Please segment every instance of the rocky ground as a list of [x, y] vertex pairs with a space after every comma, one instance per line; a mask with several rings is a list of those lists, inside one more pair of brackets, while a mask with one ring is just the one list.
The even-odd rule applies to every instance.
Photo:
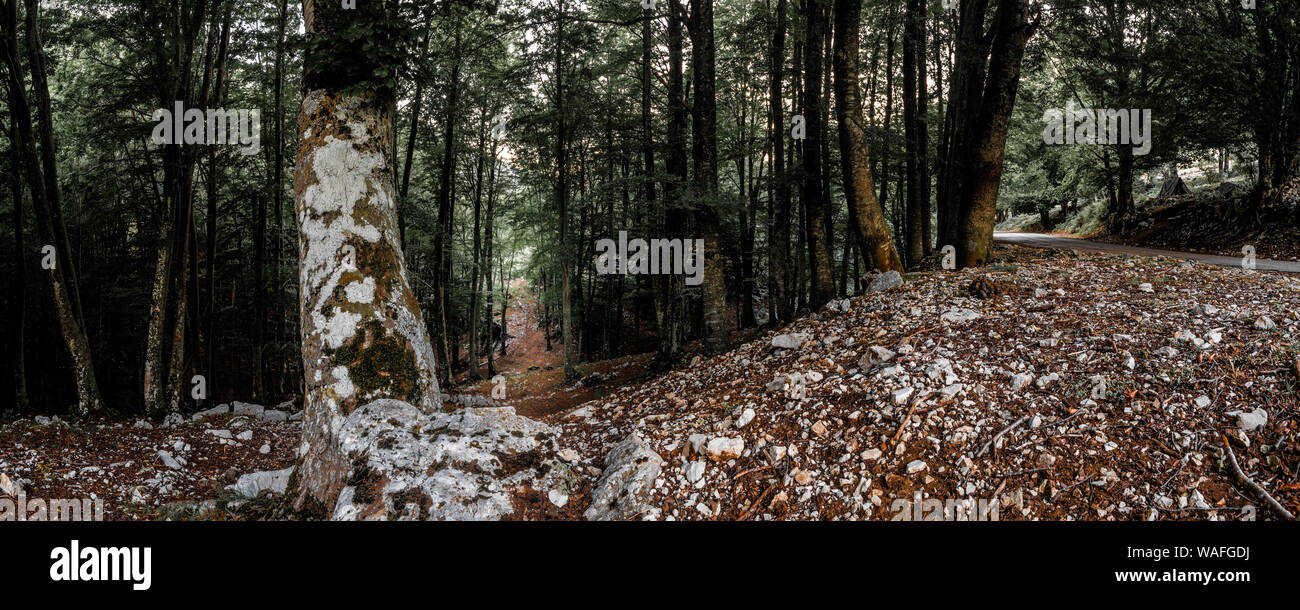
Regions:
[[1004, 263], [978, 272], [942, 272], [911, 277], [901, 286], [850, 299], [710, 360], [703, 360], [640, 387], [625, 389], [556, 419], [579, 481], [571, 490], [569, 514], [596, 518], [768, 520], [944, 518], [962, 509], [997, 500], [1001, 520], [1174, 520], [1275, 518], [1233, 473], [1224, 453], [1229, 446], [1246, 475], [1293, 513], [1300, 511], [1300, 447], [1297, 443], [1297, 370], [1300, 279], [1172, 261], [1002, 249]]
[[[978, 270], [877, 277], [869, 294], [844, 300], [712, 358], [696, 358], [676, 371], [641, 384], [607, 387], [608, 393], [575, 409], [528, 421], [524, 431], [488, 430], [525, 419], [480, 397], [457, 396], [450, 408], [484, 413], [411, 430], [380, 430], [397, 438], [388, 448], [420, 445], [420, 459], [378, 455], [387, 461], [442, 464], [486, 491], [460, 519], [480, 514], [515, 519], [790, 520], [895, 519], [1112, 520], [1263, 520], [1300, 512], [1300, 423], [1297, 419], [1297, 357], [1300, 353], [1300, 278], [1173, 261], [1000, 247], [995, 265]], [[282, 489], [297, 449], [299, 429], [291, 404], [272, 411], [237, 403], [233, 413], [211, 413], [153, 428], [109, 422], [20, 421], [0, 424], [0, 496], [21, 487], [28, 497], [104, 497], [110, 518], [267, 518], [269, 513], [239, 512]], [[466, 483], [425, 475], [411, 485], [438, 501]], [[334, 516], [355, 517], [357, 511], [341, 504]]]

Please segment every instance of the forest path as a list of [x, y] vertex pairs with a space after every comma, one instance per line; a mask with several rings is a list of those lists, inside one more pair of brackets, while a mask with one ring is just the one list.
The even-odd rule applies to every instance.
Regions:
[[[607, 379], [590, 386], [564, 380], [562, 343], [555, 337], [547, 350], [545, 330], [540, 327], [541, 304], [537, 296], [527, 290], [527, 282], [519, 277], [510, 282], [510, 297], [506, 311], [507, 329], [506, 355], [494, 359], [495, 372], [506, 377], [504, 403], [515, 408], [519, 414], [533, 418], [569, 411], [586, 402], [598, 398], [619, 387], [642, 381], [648, 364], [654, 354], [635, 354], [604, 361], [578, 363], [575, 368], [584, 377], [596, 372]], [[493, 385], [489, 379], [476, 382], [469, 381], [466, 373], [457, 374], [458, 387], [452, 388], [452, 393], [491, 397]], [[480, 374], [488, 378], [485, 355], [480, 362]], [[558, 330], [553, 324], [550, 331], [557, 334]]]
[[[1225, 256], [1140, 247], [1113, 243], [1099, 242], [1039, 233], [994, 232], [994, 241], [1024, 246], [1041, 248], [1075, 250], [1116, 254], [1124, 254], [1147, 257], [1163, 257], [1202, 262], [1224, 267], [1241, 267], [1242, 256]], [[1300, 273], [1300, 262], [1256, 259], [1256, 270], [1290, 273]]]

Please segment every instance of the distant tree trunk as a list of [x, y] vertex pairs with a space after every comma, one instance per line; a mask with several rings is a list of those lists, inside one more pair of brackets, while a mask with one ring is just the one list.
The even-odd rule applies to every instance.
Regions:
[[880, 271], [902, 270], [902, 264], [881, 207], [875, 196], [872, 177], [866, 124], [863, 120], [858, 70], [859, 56], [860, 3], [856, 0], [835, 0], [834, 72], [836, 105], [844, 189], [850, 213], [850, 219], [868, 265]]
[[916, 167], [918, 187], [918, 202], [920, 206], [922, 255], [927, 256], [933, 252], [932, 217], [931, 204], [931, 180], [928, 156], [929, 137], [927, 116], [928, 112], [928, 76], [926, 66], [926, 31], [927, 15], [924, 0], [914, 0], [919, 5], [915, 26], [915, 52], [917, 75], [917, 99], [914, 131], [916, 135]]
[[452, 277], [450, 251], [451, 229], [454, 219], [455, 148], [457, 118], [461, 113], [459, 96], [462, 64], [461, 51], [461, 17], [457, 15], [452, 70], [450, 78], [446, 111], [444, 118], [444, 147], [438, 198], [437, 228], [433, 238], [434, 264], [434, 283], [437, 293], [434, 299], [433, 319], [435, 326], [433, 334], [437, 352], [444, 362], [438, 370], [440, 384], [450, 385], [452, 378], [451, 368], [454, 363], [451, 357], [451, 344], [455, 340], [449, 333], [447, 318], [450, 313], [447, 309], [449, 287]]
[[[668, 123], [664, 192], [664, 239], [686, 238], [682, 235], [684, 222], [681, 201], [687, 173], [685, 133], [687, 117], [684, 94], [684, 62], [683, 8], [680, 0], [669, 0], [667, 35], [669, 77], [667, 85]], [[676, 362], [680, 352], [685, 314], [682, 299], [682, 276], [671, 274], [658, 275], [665, 297], [662, 314], [657, 314], [658, 334], [658, 348], [654, 364], [657, 369], [671, 368]]]
[[822, 141], [825, 135], [822, 105], [822, 52], [826, 28], [824, 0], [806, 0], [807, 45], [805, 52], [804, 89], [804, 114], [807, 125], [807, 137], [803, 144], [803, 184], [802, 197], [807, 215], [808, 246], [810, 250], [810, 276], [812, 280], [810, 308], [817, 309], [834, 297], [834, 285], [828, 243], [828, 228], [825, 222], [826, 202], [823, 198], [821, 178], [822, 166]]
[[[209, 146], [207, 151], [208, 171], [206, 186], [206, 219], [206, 310], [201, 312], [204, 322], [204, 353], [207, 357], [205, 375], [208, 383], [216, 383], [216, 345], [216, 255], [218, 203], [217, 187], [219, 171], [216, 158], [216, 146]], [[257, 320], [254, 341], [253, 395], [260, 401], [263, 393], [262, 374], [264, 344], [262, 266], [264, 262], [264, 202], [259, 198], [255, 231], [256, 263], [255, 309]], [[230, 34], [233, 1], [227, 1], [225, 15], [220, 27], [219, 44], [215, 60], [216, 76], [212, 86], [212, 94], [208, 95], [206, 69], [202, 98], [215, 100], [219, 106], [222, 102]]]
[[945, 219], [940, 228], [939, 240], [942, 244], [957, 247], [961, 239], [963, 217], [960, 200], [962, 180], [968, 169], [969, 158], [978, 125], [976, 119], [983, 93], [984, 76], [989, 44], [984, 31], [985, 15], [989, 0], [961, 0], [956, 45], [955, 64], [951, 72], [946, 123], [949, 129], [944, 166], [944, 179], [940, 182], [937, 202], [940, 217]]
[[728, 318], [726, 314], [726, 295], [720, 239], [720, 221], [717, 209], [717, 158], [714, 17], [714, 0], [691, 0], [692, 73], [695, 91], [692, 130], [694, 181], [697, 196], [704, 200], [697, 212], [698, 226], [704, 245], [702, 298], [706, 350], [718, 354], [728, 346]]
[[[21, 152], [20, 164], [27, 177], [41, 243], [55, 246], [56, 262], [53, 269], [47, 270], [51, 282], [56, 314], [64, 341], [72, 359], [78, 398], [73, 415], [81, 416], [100, 410], [102, 405], [88, 339], [75, 297], [75, 277], [66, 243], [66, 232], [62, 227], [57, 188], [50, 191], [50, 185], [58, 185], [52, 162], [46, 165], [44, 176], [37, 152], [30, 105], [27, 99], [17, 42], [17, 15], [16, 0], [10, 0], [5, 8], [4, 21], [4, 57], [9, 77], [10, 114], [15, 138], [11, 144]], [[27, 42], [30, 56], [38, 60], [32, 64], [33, 90], [43, 107], [38, 109], [42, 122], [42, 150], [53, 154], [54, 146], [43, 67], [41, 47], [34, 3], [28, 3]]]
[[906, 183], [905, 206], [905, 253], [906, 265], [910, 268], [916, 268], [923, 256], [922, 210], [920, 197], [919, 148], [918, 113], [923, 111], [923, 106], [918, 107], [917, 93], [918, 85], [918, 30], [924, 19], [924, 0], [907, 0], [903, 44], [903, 106], [905, 141], [905, 179]]
[[[30, 409], [26, 383], [25, 358], [26, 269], [27, 253], [25, 249], [23, 214], [23, 191], [20, 175], [23, 171], [17, 123], [11, 120], [9, 127], [10, 148], [11, 158], [9, 184], [13, 203], [12, 224], [15, 238], [13, 260], [15, 270], [12, 285], [12, 295], [13, 309], [11, 313], [11, 331], [13, 335], [14, 357], [15, 409], [20, 413], [25, 413]], [[15, 103], [10, 94], [9, 108], [15, 108]]]
[[[896, 26], [894, 16], [894, 8], [891, 4], [888, 15], [885, 54], [885, 107], [881, 129], [880, 173], [878, 202], [884, 212], [889, 208], [889, 167], [891, 159], [890, 134], [890, 128], [893, 106], [893, 78], [896, 32]], [[899, 223], [895, 223], [895, 227], [900, 234], [905, 232], [905, 228]]]
[[[484, 281], [486, 305], [485, 329], [487, 329], [489, 340], [487, 346], [487, 373], [489, 377], [495, 375], [491, 326], [492, 328], [493, 298], [495, 289], [493, 285], [493, 266], [494, 218], [495, 186], [498, 146], [498, 142], [494, 134], [492, 141], [488, 178], [488, 191], [486, 217], [484, 229], [485, 252], [483, 257], [484, 263]], [[472, 316], [477, 317], [481, 314], [475, 309]], [[478, 342], [478, 336], [473, 336], [472, 341]]]
[[384, 398], [410, 403], [428, 413], [441, 408], [435, 353], [409, 282], [395, 215], [393, 124], [396, 103], [393, 88], [370, 85], [375, 65], [357, 55], [355, 70], [341, 71], [332, 68], [335, 58], [351, 50], [351, 41], [333, 28], [361, 19], [381, 28], [390, 19], [382, 5], [361, 3], [353, 10], [344, 10], [338, 3], [307, 4], [304, 29], [316, 44], [304, 54], [304, 98], [298, 124], [305, 135], [300, 141], [295, 176], [295, 199], [299, 208], [300, 301], [306, 393], [304, 397], [303, 456], [297, 472], [299, 508], [331, 514], [341, 490], [356, 473], [352, 456], [342, 454], [339, 430], [355, 411]]
[[[181, 397], [189, 385], [182, 377], [187, 362], [186, 341], [190, 294], [186, 288], [191, 275], [189, 271], [192, 255], [194, 170], [198, 157], [198, 148], [182, 146], [179, 134], [173, 134], [177, 139], [162, 146], [163, 174], [163, 199], [161, 205], [156, 265], [153, 280], [143, 376], [145, 413], [156, 415], [179, 410]], [[171, 110], [175, 103], [194, 110], [207, 104], [207, 100], [195, 95], [192, 85], [195, 43], [203, 27], [205, 3], [197, 2], [191, 5], [150, 4], [143, 15], [164, 34], [155, 38], [151, 49], [156, 78], [158, 100], [162, 108]]]
[[[272, 290], [270, 307], [274, 314], [274, 323], [272, 327], [272, 342], [278, 345], [283, 338], [284, 330], [285, 309], [282, 297], [281, 270], [283, 262], [283, 154], [284, 150], [283, 133], [283, 93], [285, 37], [287, 18], [287, 0], [280, 0], [277, 22], [277, 33], [274, 96], [274, 135], [275, 149], [273, 157], [274, 236], [273, 245]], [[287, 359], [281, 355], [276, 361], [276, 389], [283, 394]]]
[[571, 301], [571, 270], [568, 237], [568, 155], [566, 104], [566, 93], [564, 89], [564, 39], [565, 1], [560, 0], [555, 59], [555, 90], [557, 113], [556, 161], [557, 167], [556, 196], [559, 218], [559, 227], [561, 274], [561, 299], [562, 313], [561, 324], [564, 374], [567, 381], [579, 378], [574, 364]]
[[785, 41], [787, 26], [787, 0], [778, 0], [776, 26], [769, 54], [770, 85], [769, 92], [770, 121], [773, 167], [770, 179], [774, 184], [772, 202], [772, 223], [769, 229], [769, 239], [768, 265], [771, 288], [768, 299], [775, 304], [771, 309], [775, 312], [774, 321], [787, 321], [794, 317], [789, 298], [790, 286], [790, 189], [785, 162], [785, 134], [787, 127], [783, 112], [783, 70], [785, 59]]
[[480, 121], [476, 159], [475, 176], [476, 175], [473, 215], [472, 258], [473, 264], [471, 270], [471, 302], [469, 320], [468, 363], [468, 378], [473, 381], [481, 379], [479, 368], [479, 337], [478, 314], [481, 302], [480, 278], [481, 252], [481, 239], [480, 234], [484, 168], [484, 160], [487, 116], [485, 108]]
[[400, 237], [404, 250], [406, 246], [406, 236], [405, 216], [403, 209], [408, 197], [411, 172], [419, 124], [420, 123], [423, 100], [424, 79], [419, 70], [427, 57], [433, 28], [429, 27], [426, 31], [419, 63], [413, 71], [413, 78], [416, 83], [416, 87], [411, 105], [409, 130], [405, 150], [401, 184], [399, 193], [398, 206], [398, 219]]
[[978, 130], [962, 182], [962, 234], [957, 246], [958, 264], [967, 267], [984, 265], [990, 260], [997, 198], [1003, 166], [1005, 143], [1019, 84], [1021, 63], [1027, 43], [1037, 27], [1037, 21], [1030, 23], [1028, 0], [1001, 0], [995, 18], [994, 33], [986, 86], [976, 121]]

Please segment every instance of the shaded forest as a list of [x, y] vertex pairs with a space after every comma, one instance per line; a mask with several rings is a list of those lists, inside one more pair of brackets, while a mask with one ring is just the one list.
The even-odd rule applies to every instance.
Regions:
[[[1181, 170], [1200, 166], [1241, 183], [1247, 194], [1223, 211], [1224, 231], [1248, 232], [1264, 223], [1300, 221], [1289, 192], [1300, 170], [1300, 7], [1293, 2], [1186, 0], [959, 0], [590, 0], [313, 3], [183, 0], [160, 2], [3, 0], [3, 201], [5, 242], [2, 347], [1, 408], [22, 413], [167, 415], [234, 399], [268, 403], [308, 396], [314, 336], [330, 348], [329, 323], [310, 318], [316, 293], [307, 231], [322, 217], [326, 241], [337, 210], [309, 210], [310, 174], [330, 167], [320, 129], [347, 138], [353, 119], [371, 126], [372, 174], [390, 180], [397, 246], [380, 253], [362, 247], [354, 266], [401, 254], [392, 292], [409, 291], [429, 338], [437, 389], [494, 375], [494, 346], [511, 339], [505, 307], [536, 298], [548, 341], [563, 352], [566, 377], [578, 378], [577, 364], [654, 351], [659, 371], [726, 349], [737, 332], [787, 323], [837, 297], [860, 293], [880, 272], [939, 269], [947, 245], [959, 269], [990, 262], [994, 224], [1020, 214], [1120, 232], [1130, 225], [1147, 191], [1177, 190]], [[690, 286], [680, 274], [600, 273], [598, 242], [630, 238], [702, 240], [702, 283]], [[1110, 110], [1067, 125], [1074, 147], [1050, 140], [1052, 119], [1076, 108]], [[363, 91], [364, 107], [339, 110], [317, 91]], [[397, 366], [378, 360], [363, 367], [390, 389]], [[333, 123], [314, 122], [320, 108], [342, 117]]]

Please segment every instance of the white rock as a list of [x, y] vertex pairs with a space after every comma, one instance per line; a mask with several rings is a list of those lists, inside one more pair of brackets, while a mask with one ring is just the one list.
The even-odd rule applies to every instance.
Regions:
[[226, 488], [231, 490], [246, 498], [256, 498], [263, 490], [269, 490], [278, 494], [283, 494], [286, 489], [293, 467], [289, 467], [278, 471], [262, 471], [240, 476], [236, 483]]
[[699, 482], [702, 478], [705, 472], [706, 465], [704, 461], [697, 461], [689, 462], [685, 469], [685, 474], [688, 482], [693, 484]]
[[1262, 316], [1255, 321], [1254, 326], [1256, 329], [1268, 331], [1276, 328], [1276, 324], [1267, 316]]
[[958, 377], [953, 369], [952, 364], [947, 358], [940, 358], [929, 364], [926, 368], [925, 373], [928, 378], [938, 381], [946, 385], [950, 385], [956, 382]]
[[[253, 430], [245, 430], [234, 437], [242, 441], [247, 441], [252, 440], [253, 436]], [[228, 431], [225, 438], [229, 438], [229, 434]], [[227, 432], [223, 430], [222, 432]]]
[[743, 428], [755, 418], [756, 414], [752, 408], [745, 408], [734, 424], [738, 428]]
[[283, 422], [288, 420], [288, 416], [289, 414], [283, 411], [272, 409], [268, 409], [263, 411], [257, 416], [259, 420], [269, 422]]
[[903, 285], [903, 279], [901, 275], [898, 271], [889, 271], [874, 278], [869, 284], [867, 288], [868, 293], [886, 290]]
[[890, 360], [895, 356], [895, 352], [884, 347], [878, 346], [872, 346], [868, 349], [869, 353], [868, 356], [872, 362], [885, 362]]
[[1034, 376], [1030, 374], [1019, 373], [1013, 375], [1011, 378], [1011, 389], [1014, 391], [1018, 391], [1030, 384], [1033, 380]]
[[553, 489], [548, 492], [548, 498], [551, 503], [557, 507], [560, 508], [564, 507], [567, 503], [569, 499], [568, 495], [556, 489]]
[[571, 448], [564, 448], [557, 452], [557, 456], [564, 461], [570, 463], [577, 463], [580, 457], [577, 451]]
[[230, 412], [230, 406], [223, 404], [212, 408], [194, 413], [191, 417], [192, 421], [197, 421], [205, 417], [216, 415], [226, 414]]
[[962, 323], [974, 320], [982, 317], [982, 314], [973, 310], [965, 308], [955, 308], [940, 314], [940, 320], [945, 322]]
[[744, 449], [744, 440], [739, 438], [717, 437], [709, 440], [705, 448], [705, 454], [711, 459], [715, 461], [725, 461], [740, 457]]
[[1240, 429], [1244, 431], [1253, 431], [1267, 424], [1268, 418], [1268, 412], [1264, 409], [1258, 408], [1251, 412], [1242, 412], [1238, 413], [1238, 424]]
[[156, 453], [162, 460], [164, 465], [168, 468], [175, 470], [178, 470], [182, 468], [182, 464], [169, 452], [165, 450], [160, 450]]
[[809, 333], [792, 333], [779, 335], [773, 337], [771, 343], [773, 347], [785, 349], [797, 349], [810, 339]]
[[236, 415], [248, 415], [254, 417], [259, 417], [265, 410], [264, 406], [236, 401], [232, 403], [233, 409], [233, 413]]
[[1141, 283], [1138, 287], [1139, 291], [1147, 293], [1154, 293], [1155, 291], [1153, 286], [1149, 283]]
[[1211, 404], [1211, 400], [1207, 395], [1203, 395], [1195, 399], [1194, 403], [1196, 407], [1203, 408], [1207, 407]]
[[906, 470], [907, 474], [914, 474], [925, 470], [929, 467], [926, 462], [921, 460], [914, 460], [906, 465]]
[[271, 447], [269, 443], [264, 443], [259, 449], [259, 453], [264, 455], [270, 453]]
[[663, 460], [639, 435], [633, 433], [613, 448], [605, 459], [606, 466], [593, 491], [591, 505], [584, 513], [584, 517], [589, 521], [602, 520], [628, 519], [654, 510], [649, 503], [655, 480], [660, 474]]
[[895, 405], [905, 405], [914, 392], [914, 388], [910, 387], [907, 387], [892, 391], [892, 400]]

